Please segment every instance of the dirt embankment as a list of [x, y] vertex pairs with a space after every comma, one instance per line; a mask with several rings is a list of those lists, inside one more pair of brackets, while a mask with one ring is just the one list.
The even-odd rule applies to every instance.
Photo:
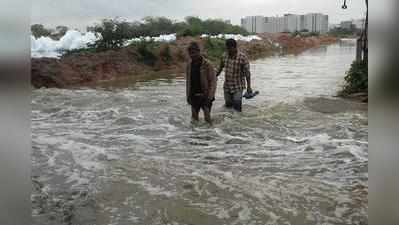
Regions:
[[[31, 79], [32, 86], [36, 88], [47, 87], [54, 87], [63, 88], [90, 85], [100, 81], [115, 80], [129, 76], [159, 73], [183, 73], [185, 63], [188, 58], [186, 53], [186, 49], [189, 43], [194, 40], [198, 41], [203, 47], [206, 39], [196, 38], [179, 38], [175, 43], [169, 44], [161, 44], [154, 52], [156, 59], [150, 64], [144, 62], [142, 54], [140, 54], [136, 46], [130, 46], [116, 50], [94, 53], [84, 52], [72, 54], [64, 56], [59, 59], [49, 58], [32, 58]], [[239, 42], [239, 47], [248, 54], [251, 59], [260, 58], [278, 51], [285, 50], [289, 52], [299, 52], [312, 47], [316, 47], [322, 44], [329, 44], [335, 42], [337, 39], [329, 37], [292, 37], [286, 34], [261, 34], [262, 40], [247, 42]], [[168, 47], [168, 54], [163, 54]]]
[[337, 38], [329, 36], [320, 36], [302, 37], [296, 36], [298, 37], [292, 37], [291, 34], [277, 33], [279, 34], [261, 34], [260, 36], [263, 38], [267, 38], [278, 44], [282, 46], [283, 50], [284, 51], [288, 53], [299, 53], [307, 49], [320, 46], [321, 45], [331, 44], [337, 42], [338, 40]]

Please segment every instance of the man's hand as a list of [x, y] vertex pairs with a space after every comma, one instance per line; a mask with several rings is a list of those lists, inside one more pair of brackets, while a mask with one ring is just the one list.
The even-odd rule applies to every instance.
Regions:
[[187, 98], [187, 102], [190, 106], [191, 104], [191, 98]]
[[209, 105], [213, 104], [211, 103], [216, 99], [213, 97], [208, 97], [207, 100], [206, 104]]

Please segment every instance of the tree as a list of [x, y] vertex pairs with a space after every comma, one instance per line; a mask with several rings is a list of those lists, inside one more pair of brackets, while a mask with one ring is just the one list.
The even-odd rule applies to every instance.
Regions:
[[192, 34], [192, 36], [196, 36], [204, 33], [204, 29], [203, 26], [202, 21], [201, 19], [197, 17], [190, 16], [185, 18], [186, 23], [187, 23]]
[[117, 48], [122, 47], [124, 41], [131, 37], [131, 33], [130, 24], [125, 21], [121, 21], [117, 19], [104, 19], [101, 24], [95, 26], [93, 30], [101, 37], [96, 41], [92, 47], [94, 47], [100, 50], [104, 50]]
[[42, 24], [35, 24], [31, 26], [31, 30], [32, 34], [35, 38], [38, 38], [44, 36], [50, 36], [51, 32], [50, 30], [45, 28]]
[[67, 32], [69, 28], [67, 26], [63, 26], [61, 25], [56, 27], [56, 31], [59, 35], [64, 36], [66, 32]]

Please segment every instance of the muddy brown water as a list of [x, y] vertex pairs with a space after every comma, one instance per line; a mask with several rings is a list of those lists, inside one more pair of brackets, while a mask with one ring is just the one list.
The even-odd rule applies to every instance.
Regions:
[[367, 105], [350, 102], [333, 97], [343, 83], [343, 78], [355, 56], [355, 46], [353, 41], [345, 41], [336, 44], [309, 50], [299, 55], [286, 55], [270, 57], [252, 62], [253, 87], [261, 93], [253, 99], [244, 101], [244, 112], [240, 114], [223, 108], [222, 82], [224, 77], [219, 78], [217, 94], [213, 110], [214, 126], [210, 127], [203, 122], [194, 125], [190, 123], [190, 110], [185, 101], [185, 81], [173, 75], [150, 80], [128, 80], [95, 88], [73, 89], [41, 89], [32, 91], [32, 196], [33, 224], [42, 225], [74, 224], [78, 225], [164, 225], [257, 224], [261, 225], [368, 224], [367, 210], [368, 178], [368, 132]]

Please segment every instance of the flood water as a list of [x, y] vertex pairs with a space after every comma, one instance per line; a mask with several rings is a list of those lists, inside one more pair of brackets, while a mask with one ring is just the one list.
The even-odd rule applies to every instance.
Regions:
[[355, 55], [355, 46], [353, 40], [309, 50], [299, 55], [275, 56], [251, 62], [253, 89], [260, 91], [260, 95], [250, 100], [244, 100], [243, 113], [235, 113], [223, 107], [222, 76], [218, 82], [217, 99], [214, 103], [213, 114], [215, 124], [211, 127], [205, 124], [202, 115], [200, 124], [190, 124], [190, 109], [185, 100], [185, 80], [174, 76], [150, 80], [129, 81], [112, 84], [99, 88], [87, 88], [74, 90], [58, 89], [41, 89], [32, 91], [32, 196], [33, 224], [42, 225], [74, 224], [81, 225], [209, 225], [236, 224], [255, 225], [368, 224], [367, 212], [368, 176], [368, 129], [367, 106], [334, 98]]

